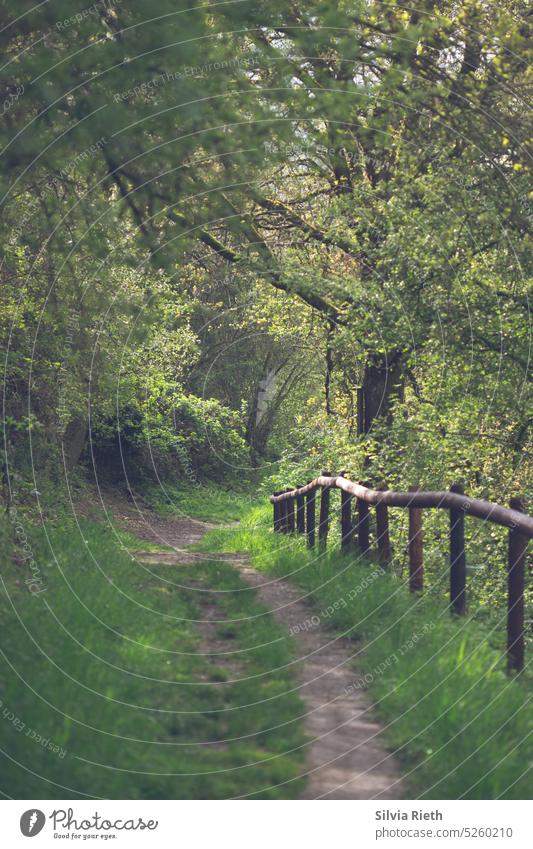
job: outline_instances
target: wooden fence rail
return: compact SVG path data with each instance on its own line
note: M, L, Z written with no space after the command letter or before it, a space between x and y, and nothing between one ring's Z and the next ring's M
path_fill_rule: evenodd
M396 492L384 489L373 489L365 484L351 481L342 475L323 474L303 486L273 494L270 498L274 512L274 528L275 532L306 534L308 547L313 548L316 543L316 492L321 491L317 540L322 548L326 548L330 517L330 490L335 487L341 491L340 523L342 550L347 551L356 546L363 555L370 551L370 505L376 506L376 539L379 561L385 569L391 558L388 507L401 507L409 510L408 537L409 569L409 587L411 592L422 592L424 583L423 538L423 509L434 508L449 510L450 520L450 608L456 615L464 615L466 607L466 559L464 529L465 516L470 516L507 527L509 532L507 576L508 581L507 646L508 668L510 672L521 671L524 665L524 600L525 564L529 539L533 537L533 517L526 514L521 498L510 498L510 508L467 496L459 484L452 486L449 491L424 491L414 487L407 492ZM355 501L357 512L355 521L351 511Z

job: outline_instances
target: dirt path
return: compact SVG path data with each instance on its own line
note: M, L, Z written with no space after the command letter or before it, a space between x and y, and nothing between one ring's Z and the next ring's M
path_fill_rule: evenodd
M371 719L369 699L363 691L354 689L353 684L358 674L351 661L355 648L353 642L345 638L335 638L319 624L302 629L304 623L316 622L316 610L300 598L299 590L288 582L278 579L265 583L265 576L246 564L238 563L237 567L246 581L257 589L260 600L270 609L277 620L295 640L298 658L297 676L306 710L304 728L311 741L307 756L307 785L301 799L325 798L330 799L401 799L400 773L394 757L385 750L379 739L380 726Z
M316 610L300 598L298 590L287 581L277 579L271 580L251 567L244 557L217 554L216 559L226 559L233 563L245 581L256 589L259 598L296 642L297 666L296 673L306 710L304 729L310 740L307 756L306 774L309 779L301 799L402 799L403 789L398 765L392 754L385 749L380 739L380 726L371 717L371 703L366 693L353 687L357 672L350 660L355 650L354 643L345 638L334 638L320 623L311 627L301 627L306 622L316 622ZM187 547L200 539L213 525L184 517L163 519L144 509L138 510L134 505L109 504L116 519L120 519L131 532L153 543L170 546L173 550L164 554L151 552L135 552L135 556L145 562L188 563L208 559L208 555L186 551Z

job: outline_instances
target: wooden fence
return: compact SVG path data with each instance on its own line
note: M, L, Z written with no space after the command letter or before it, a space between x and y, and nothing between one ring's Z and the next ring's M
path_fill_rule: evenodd
M335 487L341 491L340 521L342 550L347 551L356 549L364 555L370 551L370 504L375 506L377 552L381 565L386 568L392 557L389 533L389 507L407 508L409 512L408 541L409 571L409 587L411 592L422 592L424 579L422 511L428 507L449 510L450 526L450 608L455 614L464 615L466 602L466 559L464 533L464 522L467 515L509 528L508 560L507 655L509 672L522 671L524 664L524 603L525 565L528 543L533 534L533 518L525 513L522 500L516 497L510 498L510 508L466 496L458 483L448 491L423 491L415 487L406 492L395 492L384 489L371 489L365 484L350 481L341 474L333 476L326 472L303 486L275 493L270 497L274 511L274 532L306 534L308 546L313 549L317 540L322 549L326 547L330 518L330 490ZM316 492L321 490L318 527L316 521ZM357 522L352 521L352 504L355 500L357 513Z

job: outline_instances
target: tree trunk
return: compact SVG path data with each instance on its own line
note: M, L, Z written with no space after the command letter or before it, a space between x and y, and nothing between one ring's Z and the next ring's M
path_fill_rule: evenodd
M334 366L333 363L333 353L331 345L331 341L336 328L335 327L335 323L330 321L326 339L326 350L325 393L325 403L326 413L328 416L332 414L331 399L331 379Z
M364 420L364 429L365 433L369 432L375 419L379 417L383 417L390 422L392 418L392 402L401 396L403 385L403 365L400 351L394 351L383 354L375 354L370 356L366 364L363 382Z
M64 453L68 471L72 470L77 464L86 445L87 433L87 420L83 417L77 416L67 426L63 439Z

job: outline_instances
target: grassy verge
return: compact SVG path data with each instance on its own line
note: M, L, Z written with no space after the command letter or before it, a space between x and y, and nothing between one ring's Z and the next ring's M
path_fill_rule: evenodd
M193 486L189 484L165 482L161 484L147 484L142 494L150 507L163 516L180 515L207 521L220 522L238 521L247 514L254 502L252 498L244 492L238 492L212 484L208 486L199 484Z
M4 570L0 606L2 629L0 672L1 792L13 798L228 798L246 795L255 798L290 798L298 793L302 757L301 702L291 690L290 649L275 623L228 563L220 562L190 566L144 566L131 559L110 528L85 520L79 527L66 521L46 526L49 537L26 526L28 543L39 580L32 595L25 581L32 577L31 561L18 550ZM203 656L221 641L228 658ZM211 623L208 635L199 621L207 617L224 621Z
M204 538L203 545L211 550L249 551L255 567L289 579L299 585L315 602L317 617L302 626L312 628L317 621L336 632L361 642L353 688L366 687L384 724L387 743L398 752L414 798L520 799L531 798L533 791L531 768L533 761L533 722L530 687L524 675L521 681L510 680L505 673L504 646L505 630L503 621L479 622L469 619L452 619L443 600L429 593L420 597L411 596L399 576L383 573L371 559L359 560L342 555L333 545L322 557L308 554L302 540L275 535L270 531L270 509L252 509L239 528L217 529Z

